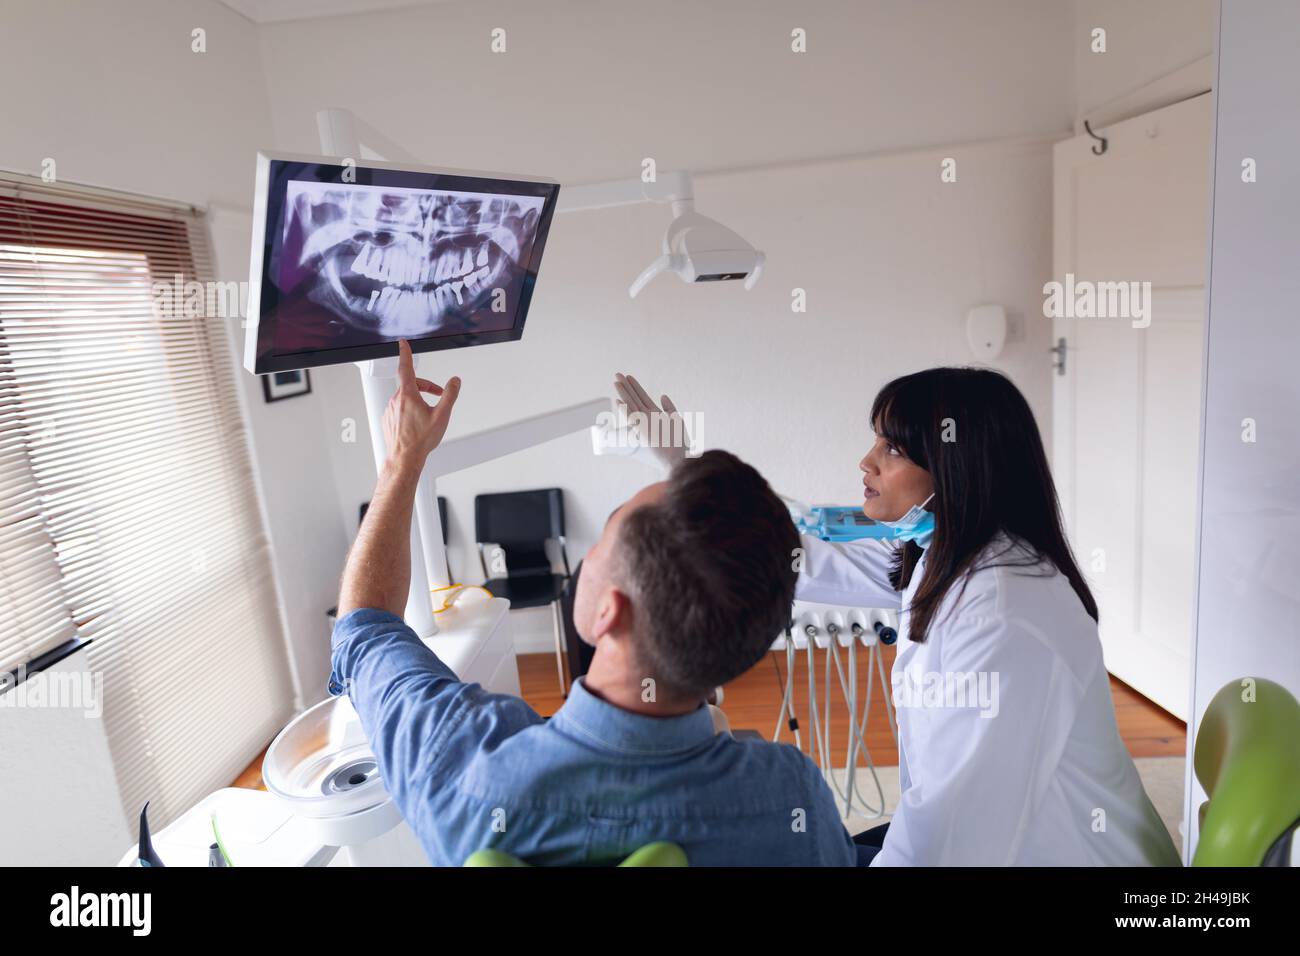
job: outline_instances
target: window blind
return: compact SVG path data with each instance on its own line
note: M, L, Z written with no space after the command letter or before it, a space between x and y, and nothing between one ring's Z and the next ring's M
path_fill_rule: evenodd
M159 828L216 787L227 786L292 715L292 689L276 605L269 550L253 486L251 460L237 394L227 318L194 313L197 300L154 293L213 280L204 217L195 210L0 175L0 590L0 671L10 671L75 639L86 640L89 666L102 681L102 715L128 820L149 800L151 822Z

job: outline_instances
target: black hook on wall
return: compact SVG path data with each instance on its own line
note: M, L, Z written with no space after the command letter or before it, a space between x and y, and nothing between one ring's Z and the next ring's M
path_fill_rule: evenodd
M1102 155L1107 151L1108 145L1108 139L1094 132L1091 128L1089 121L1085 119L1083 124L1087 133L1096 140L1099 141L1099 145L1094 144L1091 151L1096 155Z

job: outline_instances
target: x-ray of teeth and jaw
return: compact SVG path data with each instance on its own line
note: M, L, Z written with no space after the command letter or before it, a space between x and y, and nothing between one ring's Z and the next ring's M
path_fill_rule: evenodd
M511 329L544 201L538 197L411 189L399 187L328 184L291 181L287 184L285 230L280 267L282 292L305 286L307 299L338 317L334 337L338 346L475 331ZM309 342L294 333L305 329L291 317L285 329L284 351L323 346L319 321L315 322Z

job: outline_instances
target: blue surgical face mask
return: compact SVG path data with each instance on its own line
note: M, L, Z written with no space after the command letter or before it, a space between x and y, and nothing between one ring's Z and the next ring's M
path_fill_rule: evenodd
M934 497L934 492L919 505L914 505L899 519L892 521L879 520L877 523L891 530L891 540L914 541L923 549L927 548L933 537L935 525L935 518L933 513L925 510L924 506Z

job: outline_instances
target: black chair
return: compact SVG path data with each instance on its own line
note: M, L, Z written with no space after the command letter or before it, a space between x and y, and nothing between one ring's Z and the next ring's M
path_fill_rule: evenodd
M475 535L487 588L494 596L508 599L512 609L551 606L559 681L562 693L568 695L561 638L563 627L560 614L560 599L571 573L567 556L562 489L550 489L478 495L475 499ZM546 550L546 542L553 539L557 542L564 566L564 574L555 573ZM489 572L486 544L495 545L492 556L493 566Z
M448 583L455 583L457 579L451 567L448 549L449 528L447 500L443 495L437 495L437 501L444 548L444 558L447 565Z
M561 596L561 613L564 630L566 652L570 682L587 673L594 655L594 648L581 639L574 623L573 611L577 585L582 571L583 563L581 559L573 570Z

